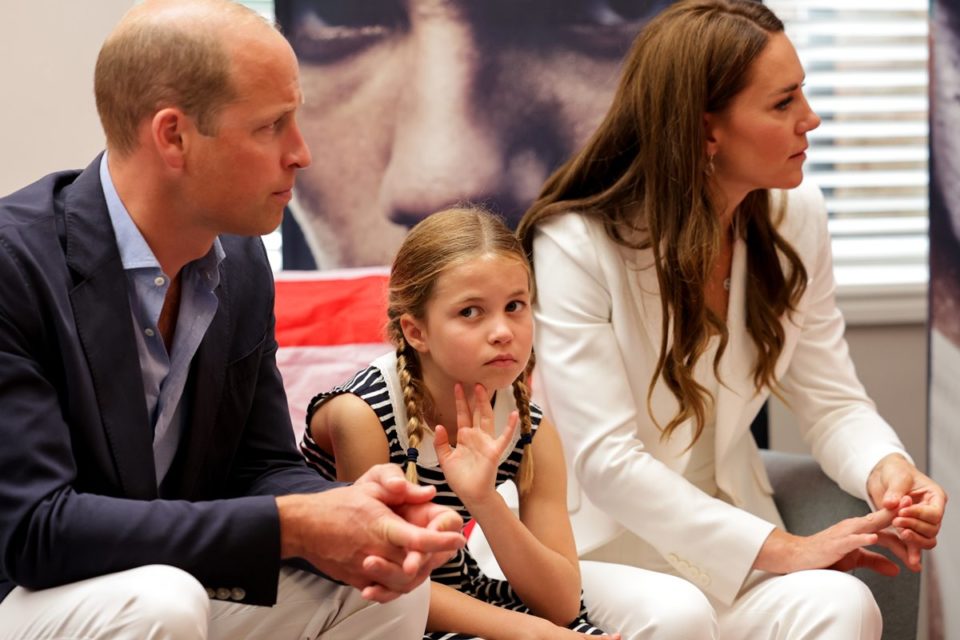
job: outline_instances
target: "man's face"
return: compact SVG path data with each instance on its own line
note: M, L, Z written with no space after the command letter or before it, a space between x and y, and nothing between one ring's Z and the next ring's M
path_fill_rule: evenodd
M282 219L284 208L290 200L296 170L310 164L310 155L297 124L296 114L302 100L299 86L297 61L290 47L277 33L267 29L261 29L231 48L231 76L238 97L221 109L217 117L216 132L211 136L198 135L190 149L191 199L204 218L202 222L215 232L245 235L261 235L275 230Z
M322 267L388 264L409 227L430 213L460 201L482 202L515 224L538 193L544 180L585 142L609 107L622 59L639 28L670 0L368 0L278 0L278 14L289 22L283 27L299 56L304 94L303 132L314 153L314 165L297 178L298 217Z

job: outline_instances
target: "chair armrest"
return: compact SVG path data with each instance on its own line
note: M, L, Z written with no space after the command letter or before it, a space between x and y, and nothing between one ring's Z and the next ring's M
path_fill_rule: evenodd
M823 473L816 461L810 456L763 450L761 452L774 492L774 500L788 531L798 535L810 535L848 517L863 515L869 512L869 505L845 492ZM870 588L882 612L884 624L882 640L916 640L919 601L920 575L901 566L901 573L892 579L862 568L852 572ZM892 557L885 549L878 549L886 555Z

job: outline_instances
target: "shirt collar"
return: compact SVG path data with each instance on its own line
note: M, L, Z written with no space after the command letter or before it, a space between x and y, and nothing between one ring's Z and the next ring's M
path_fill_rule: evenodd
M112 226L116 237L122 264L126 271L144 268L161 268L158 261L118 195L110 174L107 162L107 152L103 153L100 164L100 178ZM199 269L210 274L211 290L219 284L219 265L226 256L219 238L217 237L208 253L194 262Z

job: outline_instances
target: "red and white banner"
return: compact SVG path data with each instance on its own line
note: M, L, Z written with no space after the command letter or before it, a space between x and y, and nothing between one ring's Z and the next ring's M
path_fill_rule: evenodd
M308 402L317 393L328 390L344 381L371 361L391 348L385 338L388 268L299 272L291 271L276 273L276 335L279 345L277 360L284 382L294 428L298 441L305 427L305 413Z

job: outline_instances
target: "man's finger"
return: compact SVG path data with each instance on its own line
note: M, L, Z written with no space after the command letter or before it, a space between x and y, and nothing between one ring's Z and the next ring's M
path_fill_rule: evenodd
M455 551L465 545L465 539L459 532L445 531L438 531L413 525L398 517L394 519L389 520L384 530L384 540L392 546L406 550L416 550L430 553L434 552Z
M404 594L389 590L381 585L371 585L364 587L361 591L361 596L365 599L382 604L387 603L399 597Z

